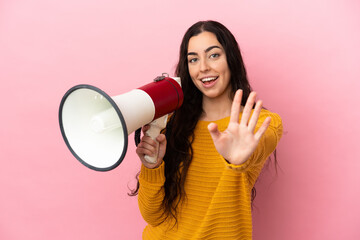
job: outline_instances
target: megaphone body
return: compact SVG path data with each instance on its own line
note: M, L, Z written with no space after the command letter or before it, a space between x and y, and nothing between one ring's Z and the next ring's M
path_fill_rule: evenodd
M90 85L77 85L68 90L62 99L59 111L59 122L62 135L67 146L73 155L84 165L94 170L101 171L108 171L114 169L121 163L125 156L128 144L128 136L137 129L145 125L150 123L150 128L147 133L154 139L166 125L167 121L167 115L180 107L183 101L183 94L180 83L180 79L161 76L153 82L123 94L111 97L98 88ZM153 157L146 156L145 159L150 162L155 162L157 157Z

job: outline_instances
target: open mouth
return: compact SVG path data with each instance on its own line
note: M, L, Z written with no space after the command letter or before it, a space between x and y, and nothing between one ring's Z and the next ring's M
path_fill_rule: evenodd
M212 83L218 79L218 75L217 77L209 77L201 79L201 80L203 84L208 85Z

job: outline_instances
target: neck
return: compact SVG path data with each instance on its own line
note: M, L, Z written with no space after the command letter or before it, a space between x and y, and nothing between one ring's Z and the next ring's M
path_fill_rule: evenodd
M232 101L228 95L224 95L220 98L209 98L205 96L203 96L203 103L202 107L204 112L202 116L201 115L201 120L208 121L213 121L221 119L230 116L231 110Z

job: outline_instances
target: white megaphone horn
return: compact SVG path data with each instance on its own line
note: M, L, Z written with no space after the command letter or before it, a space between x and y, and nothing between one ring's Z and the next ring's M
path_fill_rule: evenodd
M111 97L98 88L90 85L77 85L68 90L61 101L59 111L59 122L62 135L67 146L71 152L82 164L91 169L99 171L108 171L114 169L121 163L125 156L128 144L128 135L145 125L150 123L150 128L146 134L155 139L163 128L165 128L167 121L167 115L180 107L183 101L183 94L180 82L180 78L174 77L169 77L164 75L156 78L153 82L123 94ZM155 162L157 157L144 156L148 162Z

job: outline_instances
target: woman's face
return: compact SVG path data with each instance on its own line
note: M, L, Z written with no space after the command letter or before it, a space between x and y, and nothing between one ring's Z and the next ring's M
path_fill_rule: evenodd
M196 87L203 93L203 97L211 98L212 99L226 96L227 98L231 90L230 79L231 74L227 63L225 51L213 33L209 32L203 32L198 35L191 37L188 46L188 55L187 53L189 73Z

